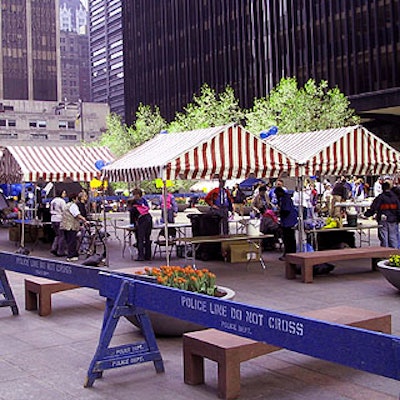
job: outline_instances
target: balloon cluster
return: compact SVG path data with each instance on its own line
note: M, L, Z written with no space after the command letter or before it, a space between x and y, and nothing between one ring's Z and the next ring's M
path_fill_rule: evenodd
M278 127L274 126L272 126L268 131L264 131L260 132L260 137L261 139L265 139L269 137L270 136L276 135L278 132Z

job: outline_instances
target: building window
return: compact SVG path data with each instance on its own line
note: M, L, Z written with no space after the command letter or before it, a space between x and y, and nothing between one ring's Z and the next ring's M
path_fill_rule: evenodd
M39 128L46 128L47 124L47 122L43 120L38 120L37 123Z
M68 129L75 129L75 121L68 121Z
M8 120L8 126L11 127L16 127L16 120Z
M40 141L43 140L48 140L48 135L44 133L41 134L33 133L29 135L32 140L36 140Z
M0 119L0 126L4 126L4 128L7 124L7 120L3 119Z
M29 121L29 127L32 128L36 128L37 126L37 121Z
M62 134L60 136L60 140L71 141L75 141L77 140L77 136L76 135L72 135Z
M59 129L67 129L67 121L59 121Z
M18 134L14 132L15 133L0 133L0 138L5 139L18 139Z

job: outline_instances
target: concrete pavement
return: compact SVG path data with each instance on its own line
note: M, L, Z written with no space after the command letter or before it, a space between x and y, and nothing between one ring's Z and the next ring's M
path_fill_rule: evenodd
M98 342L103 317L104 299L95 291L85 287L53 295L53 313L47 317L39 317L36 312L24 310L24 274L7 272L21 315L13 317L9 308L0 308L1 337L0 342L0 400L55 399L70 400L74 399L113 400L140 399L182 400L193 399L216 399L217 371L215 363L206 360L206 385L186 386L183 381L182 338L159 338L158 343L164 360L165 374L156 374L152 362L138 365L105 371L102 379L96 381L92 389L82 387ZM252 263L248 271L245 264L233 264L216 261L199 262L199 267L206 267L216 273L218 283L236 290L236 301L295 314L335 305L349 305L392 314L393 333L400 336L400 293L387 282L379 272L372 272L368 266L369 260L339 262L335 270L327 276L316 277L313 284L304 284L297 280L286 280L284 276L284 263L278 260L280 252L263 252L268 268L264 273L258 263ZM241 399L296 400L357 400L362 399L381 400L398 399L400 391L399 382L288 351L283 350L243 363L241 369ZM121 269L149 264L133 262L127 253L122 259L121 243L112 234L109 240L109 269ZM122 318L112 340L112 345L132 343L140 338L139 330ZM16 251L15 244L8 241L8 231L0 228L0 250ZM50 258L49 245L39 244L30 254ZM150 265L162 265L165 261L157 258ZM173 259L173 263L183 265L184 259ZM185 214L179 214L180 221L185 219Z

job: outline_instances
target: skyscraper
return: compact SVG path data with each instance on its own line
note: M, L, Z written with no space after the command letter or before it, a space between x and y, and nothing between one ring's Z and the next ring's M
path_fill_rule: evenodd
M330 86L338 86L342 92L354 99L356 110L365 111L381 108L383 104L392 111L400 107L400 0L371 1L359 0L188 0L137 0L124 2L124 45L126 116L127 123L131 123L139 103L158 105L163 116L170 120L190 100L204 82L220 92L228 84L234 88L242 107L250 108L255 97L264 97L277 84L282 77L295 76L301 86L311 77L317 81L328 80Z
M89 46L88 23L88 13L80 0L60 0L60 48L61 64L62 86L62 99L67 99L70 101L77 101L80 99L84 101L90 101L91 97L90 90L90 65Z
M0 17L0 38L2 45L0 49L0 99L57 101L61 97L60 86L60 66L58 18L58 10L56 6L59 2L55 0L1 0Z
M109 104L111 112L118 113L123 119L125 114L124 95L124 77L123 54L122 23L122 0L94 0L89 2L89 6L90 22L89 26L90 32L90 49L92 102L105 102Z

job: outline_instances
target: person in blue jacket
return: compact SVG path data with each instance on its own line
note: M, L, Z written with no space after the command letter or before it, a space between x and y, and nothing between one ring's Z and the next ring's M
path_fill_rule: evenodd
M285 254L290 253L296 253L296 244L295 231L294 227L298 224L298 213L294 205L290 194L285 191L283 187L275 187L275 194L277 198L279 210L280 220L282 232L282 238L284 246L284 254L278 259L284 262L285 258Z

